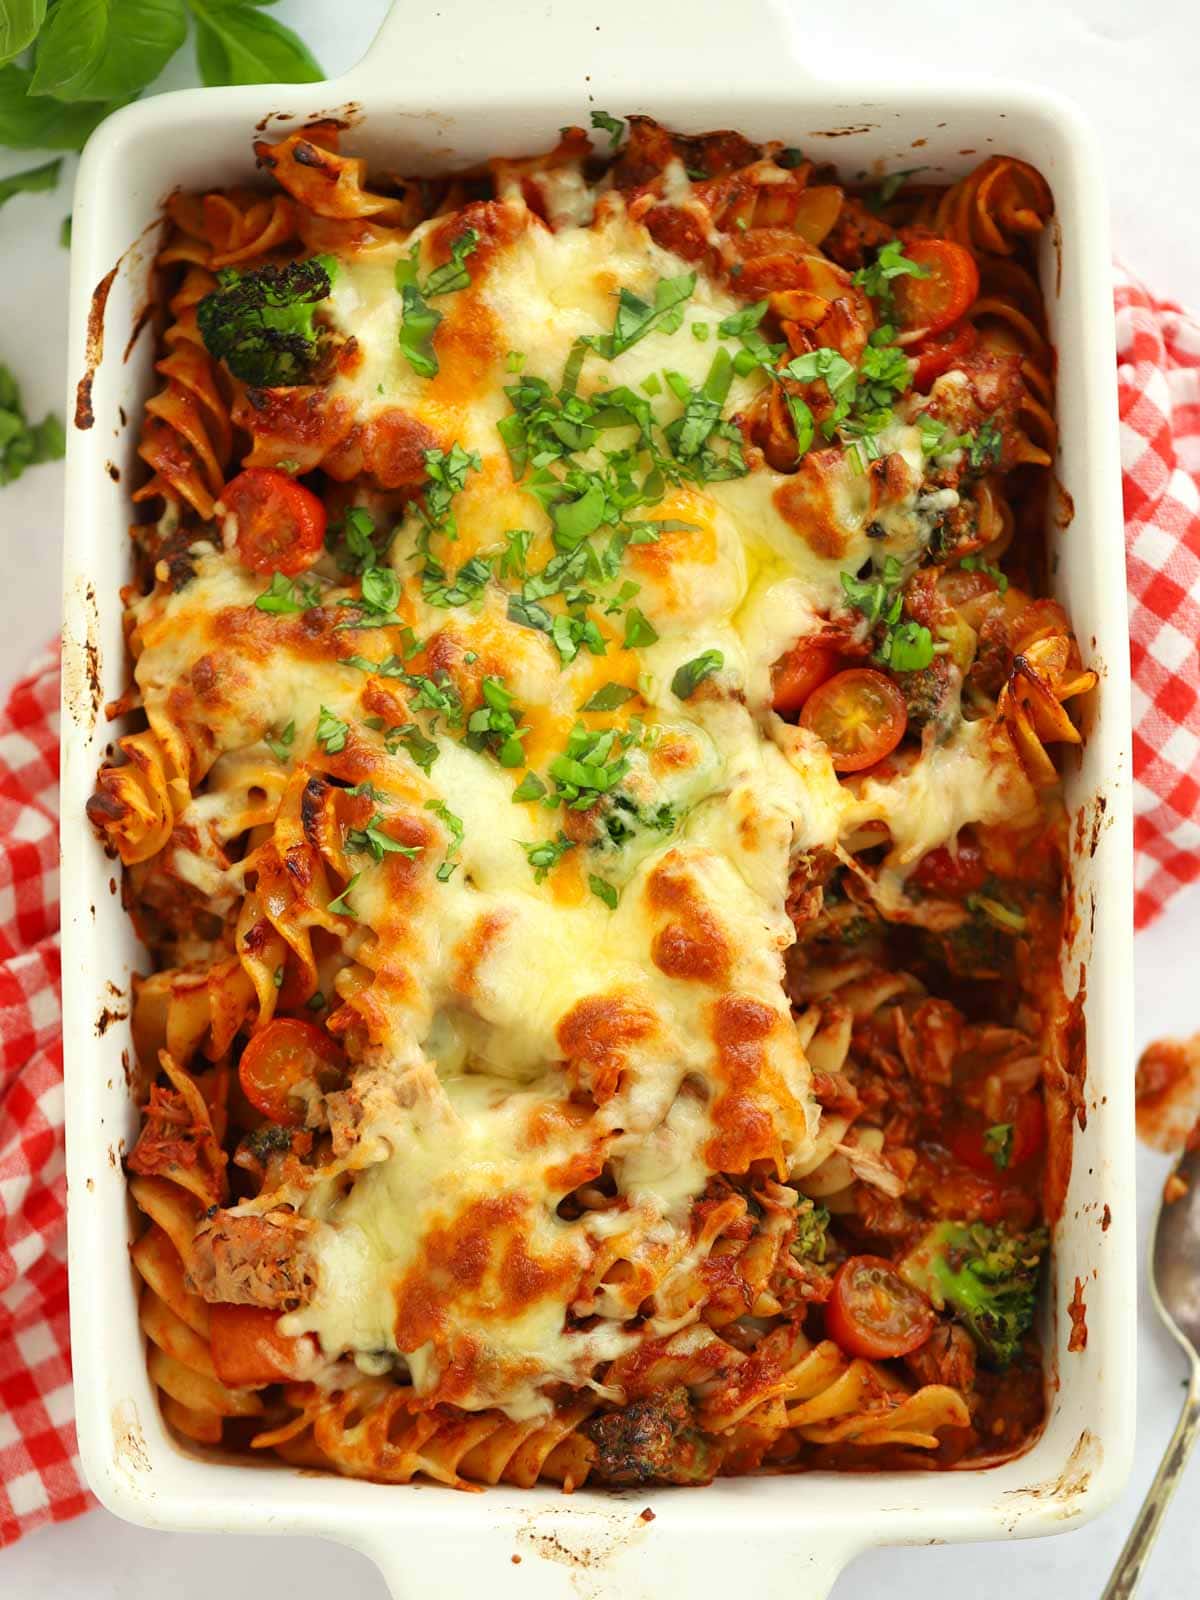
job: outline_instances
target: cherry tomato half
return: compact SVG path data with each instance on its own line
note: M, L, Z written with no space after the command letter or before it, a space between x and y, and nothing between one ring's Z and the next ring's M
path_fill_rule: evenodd
M944 238L923 238L906 245L904 252L907 259L926 269L926 277L904 276L893 279L895 313L902 331L909 333L921 330L925 337L941 332L963 317L979 294L979 272L973 257L967 249Z
M259 1307L221 1302L210 1305L210 1349L218 1378L229 1388L257 1387L298 1377L301 1364L300 1340L280 1334L276 1328L280 1313Z
M799 723L818 736L827 745L836 772L854 773L873 765L898 747L907 727L907 709L903 694L887 676L871 668L851 668L834 674L810 693L799 716Z
M892 1262L876 1256L862 1255L850 1257L838 1270L826 1309L826 1332L849 1355L871 1359L891 1359L907 1354L927 1342L937 1320L928 1298L903 1280Z
M933 893L948 897L959 898L980 890L988 875L979 846L969 839L959 837L953 852L944 845L927 853L920 861L913 875L915 882L921 887Z
M1045 1112L1041 1095L1034 1090L1021 1095L1012 1113L1010 1143L1007 1150L1007 1160L997 1158L1000 1152L995 1143L986 1139L988 1126L983 1116L975 1115L950 1128L946 1136L947 1145L958 1160L978 1174L993 1177L1000 1171L1015 1171L1034 1159L1043 1150L1046 1140Z
M314 1023L286 1017L274 1019L248 1042L239 1064L239 1080L244 1093L253 1106L271 1121L287 1126L299 1126L304 1120L302 1105L292 1094L301 1083L312 1080L328 1084L342 1067L342 1057L335 1043L323 1029Z
M833 670L837 653L832 648L816 639L799 639L772 667L773 706L776 712L785 717L797 714L815 688L829 677Z
M926 392L938 377L963 361L975 347L979 339L973 324L959 321L939 333L922 339L907 349L905 353L917 361L912 384L915 390Z
M285 473L263 468L250 468L238 475L223 488L220 498L226 512L235 518L237 529L236 542L240 560L253 571L293 576L309 568L322 552L327 512L318 497Z

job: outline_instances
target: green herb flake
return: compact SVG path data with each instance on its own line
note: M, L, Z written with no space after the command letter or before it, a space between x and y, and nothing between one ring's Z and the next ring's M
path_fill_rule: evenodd
M265 742L269 750L281 764L285 764L289 761L295 734L295 721L290 721L276 738L266 737Z
M962 569L969 572L979 572L989 577L995 583L1000 594L1004 594L1007 590L1009 583L1007 576L997 565L986 562L979 554L968 554L962 558L959 564Z
M459 864L457 859L464 836L464 828L462 820L448 808L444 801L434 799L426 802L426 808L439 818L450 835L450 842L443 860L434 874L439 882L448 882Z
M322 704L320 708L316 736L317 741L330 756L344 751L350 726L339 718Z
M605 359L612 360L629 349L657 327L666 332L676 332L682 324L683 316L682 308L694 291L697 275L693 272L660 280L655 289L653 306L626 288L621 288L618 298L618 309L612 333L588 337L586 343Z
M615 151L620 143L624 130L625 125L623 121L612 116L608 112L601 110L593 110L591 114L591 127L608 133L610 140L610 149Z
M624 704L636 694L635 690L624 685L609 682L597 690L580 709L584 712L611 712Z
M514 790L512 798L514 802L530 802L542 799L548 793L547 786L537 774L531 771L526 773L522 781Z
M384 815L377 811L364 828L348 830L345 840L345 850L354 853L369 852L377 863L382 863L388 854L400 854L411 860L421 853L422 845L405 845L383 831Z
M328 904L327 908L330 913L354 920L357 915L350 906L348 898L362 876L360 871L351 876L341 894Z
M672 691L680 700L689 700L701 682L721 670L724 664L724 654L718 649L709 649L677 668L671 680Z
M1014 1126L1010 1123L1003 1123L988 1127L983 1134L984 1147L998 1170L1006 1170L1011 1162L1014 1138Z
M565 854L576 847L576 842L570 839L560 830L554 840L537 841L530 843L518 841L525 852L530 866L534 868L534 883L540 885Z
M658 642L659 636L652 624L638 608L630 607L625 613L623 646L627 649L641 648Z
M289 577L277 571L273 576L268 589L258 596L254 602L256 609L269 614L297 614L320 606L323 593L318 582L297 577Z
M614 885L595 874L589 874L588 882L591 892L612 910L616 909L619 902L619 892Z

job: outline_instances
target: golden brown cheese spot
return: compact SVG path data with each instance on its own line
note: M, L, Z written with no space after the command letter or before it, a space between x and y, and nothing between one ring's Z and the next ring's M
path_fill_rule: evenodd
M374 413L361 429L361 468L383 489L419 489L428 479L424 453L435 448L449 448L449 441L443 441L425 424L401 408L391 407Z
M673 570L683 564L711 565L716 561L718 553L717 535L698 496L680 493L672 497L668 508L660 508L664 520L674 519L693 522L695 526L664 531L654 542L630 546L626 553L626 562L640 575L661 581L668 580Z
M646 886L646 898L649 908L670 918L657 932L652 941L651 956L655 966L667 976L681 980L717 984L727 981L732 964L732 950L718 920L696 889L690 874L679 863L678 853L673 851L649 875Z
M746 1171L753 1161L766 1158L779 1161L779 1143L773 1120L760 1095L754 1092L765 1074L766 1056L763 1041L771 1034L779 1019L773 1010L748 996L735 994L720 997L712 1008L712 1034L726 1086L713 1107L713 1119L719 1131L709 1140L704 1153L711 1170L735 1173Z
M393 1332L397 1348L408 1353L432 1343L440 1356L441 1375L435 1392L438 1401L466 1395L482 1377L486 1358L475 1339L448 1333L451 1321L485 1323L516 1319L547 1297L566 1301L578 1276L578 1261L570 1245L544 1256L534 1249L530 1238L530 1206L523 1197L509 1193L474 1200L449 1222L429 1229L418 1256L396 1285ZM520 1371L537 1372L537 1361L505 1361L503 1378L509 1382Z
M841 559L846 551L848 539L843 517L839 517L835 498L844 478L844 457L839 449L811 451L802 459L799 469L775 490L772 499L781 518L800 535L816 554L831 560Z
M511 920L511 912L504 909L493 909L477 919L470 931L455 947L453 959L454 965L453 985L455 992L469 999L476 993L479 970L498 945Z
M628 1066L632 1047L651 1037L657 1029L657 1021L653 1012L643 1005L619 994L590 996L578 1002L558 1023L557 1036L572 1083L589 1093L598 1106L618 1093L622 1075Z

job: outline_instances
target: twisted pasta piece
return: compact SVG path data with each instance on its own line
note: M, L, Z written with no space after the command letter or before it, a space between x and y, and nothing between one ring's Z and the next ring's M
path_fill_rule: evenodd
M568 1491L586 1482L595 1448L579 1430L598 1405L592 1401L577 1401L559 1410L552 1418L513 1422L497 1411L458 1412L442 1407L419 1410L410 1389L400 1388L385 1379L367 1379L329 1395L303 1386L291 1386L284 1397L299 1409L297 1416L281 1427L255 1436L253 1448L290 1448L309 1442L321 1461L346 1475L393 1483L407 1483L419 1475L463 1490L505 1482L527 1489L543 1478L561 1483Z
M937 195L921 217L933 230L975 250L1003 256L1011 255L1023 241L1040 232L1053 211L1053 198L1043 176L1029 164L1008 156L991 156L958 182Z
M162 969L143 979L135 979L131 1027L135 1049L141 1061L155 1061L163 1051L173 1061L187 1068L198 1053L215 1062L227 1057L235 1036L255 1012L256 988L237 957L186 967Z
M224 1418L260 1415L262 1402L252 1391L229 1389L217 1376L209 1346L210 1320L208 1307L186 1278L196 1224L205 1211L224 1197L226 1158L220 1138L223 1113L217 1118L196 1081L163 1050L159 1060L172 1088L152 1087L139 1140L127 1160L131 1194L149 1224L132 1248L131 1258L143 1284L139 1304L139 1322L150 1344L148 1365L151 1378L161 1392L164 1420L189 1438L207 1444L220 1443ZM218 1077L213 1093L219 1113L224 1081Z
M118 854L126 867L146 861L163 849L171 835L177 816L191 798L187 781L155 733L149 730L121 738L117 744L127 760L122 764L109 764L100 769L95 790L85 806L89 820Z

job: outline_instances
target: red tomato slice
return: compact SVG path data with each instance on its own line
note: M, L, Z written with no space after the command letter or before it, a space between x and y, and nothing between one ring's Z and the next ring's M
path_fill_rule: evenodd
M953 853L947 846L939 847L928 853L921 859L913 875L914 881L921 887L938 895L960 898L981 888L988 875L979 846L969 839L959 837Z
M304 1119L302 1105L292 1095L299 1085L310 1080L327 1082L342 1069L342 1057L337 1045L322 1028L313 1023L285 1017L275 1019L253 1036L243 1052L239 1065L239 1080L244 1093L253 1106L271 1121L287 1126L300 1126Z
M798 713L815 688L831 675L838 652L816 638L799 639L772 667L773 707L784 718Z
M925 277L905 276L894 279L892 283L896 316L902 331L911 334L919 330L926 337L943 331L963 317L979 294L979 272L973 257L967 249L949 240L938 238L922 238L905 245L905 257L928 271Z
M210 1305L210 1348L218 1379L229 1388L258 1387L299 1377L303 1368L306 1341L286 1336L276 1331L280 1313L259 1307L221 1302Z
M263 468L248 468L223 488L220 498L225 509L237 522L236 544L241 561L253 571L293 576L309 568L322 552L327 512L318 497L285 473Z
M849 1355L871 1359L891 1359L907 1354L927 1342L937 1320L929 1299L902 1279L892 1262L876 1256L862 1255L849 1258L837 1271L825 1313L827 1334Z
M954 1156L974 1172L986 1177L995 1177L998 1172L1018 1170L1039 1155L1046 1142L1045 1112L1041 1095L1034 1090L1021 1095L1012 1115L1012 1134L1006 1167L997 1162L993 1149L985 1137L989 1126L982 1117L976 1115L952 1127L946 1135L947 1144Z
M938 377L963 361L976 346L979 338L972 323L960 322L937 334L927 337L907 348L906 353L917 361L912 384L917 391L927 391Z
M898 746L907 728L907 709L902 692L888 677L872 668L852 668L834 674L810 693L799 716L799 723L824 740L836 771L846 773L861 771L884 758Z

